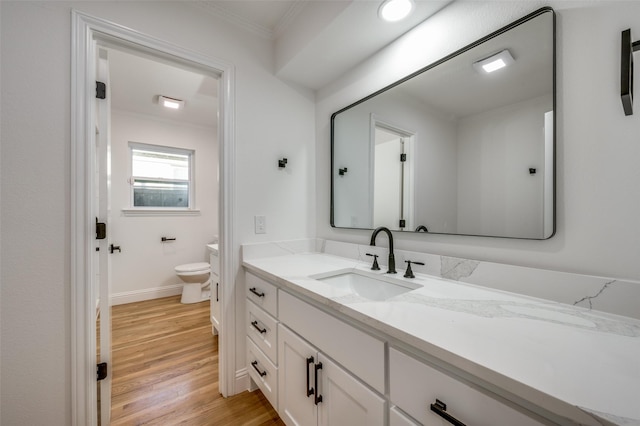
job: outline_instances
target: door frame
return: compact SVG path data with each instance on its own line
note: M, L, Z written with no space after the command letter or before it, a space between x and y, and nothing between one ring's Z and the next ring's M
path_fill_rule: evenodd
M410 173L403 177L407 195L404 199L404 209L407 223L406 230L411 231L415 220L415 180L413 174L416 170L414 161L417 132L402 127L386 120L374 113L371 113L369 123L369 182L371 182L369 189L370 215L370 222L373 226L374 216L374 199L375 189L373 184L374 180L375 166L376 128L380 128L393 133L405 139L405 147L408 160L407 161ZM395 225L390 229L395 229Z
M235 272L239 262L235 239L235 67L230 63L203 55L114 23L74 10L72 14L71 61L71 180L70 241L71 371L72 426L96 425L97 415L96 368L95 289L91 284L94 273L91 258L95 242L95 214L93 205L94 189L92 183L94 169L95 143L94 103L95 91L95 41L122 43L135 46L159 56L171 57L220 75L219 116L218 132L220 171L219 224L220 276L223 287L221 309L221 317L225 324L223 333L219 335L220 360L219 377L221 393L226 396L235 394L235 350L236 344L235 303Z

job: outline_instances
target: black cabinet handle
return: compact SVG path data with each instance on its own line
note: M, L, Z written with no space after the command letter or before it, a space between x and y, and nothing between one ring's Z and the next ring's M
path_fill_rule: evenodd
M267 329L262 329L258 326L258 322L257 321L253 321L252 323L251 321L251 325L262 334L267 332Z
M252 361L251 364L253 367L258 373L261 377L268 375L266 371L260 371L258 367L257 366L258 363L257 360L256 361Z
M258 296L259 297L263 297L266 295L263 293L259 293L256 289L255 287L249 289L250 291L251 292Z
M306 359L307 366L306 369L307 390L307 397L314 395L314 391L315 392L313 387L310 387L310 379L309 366L314 363L314 357L310 357Z
M465 424L446 412L446 404L436 398L436 402L430 405L431 411L435 412L438 415L446 420L450 423L456 426L466 426Z
M315 405L318 405L321 401L322 403L322 395L318 394L319 390L318 381L318 371L322 369L322 363L320 362L314 366L314 379L315 383L314 400Z
M216 302L220 301L219 300L219 283L216 283Z

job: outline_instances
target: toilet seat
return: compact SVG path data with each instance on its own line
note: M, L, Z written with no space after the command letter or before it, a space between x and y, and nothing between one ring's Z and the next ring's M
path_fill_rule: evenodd
M210 272L210 267L209 263L203 262L199 262L195 263L191 263L187 264L179 265L175 267L175 273L183 275L195 275Z

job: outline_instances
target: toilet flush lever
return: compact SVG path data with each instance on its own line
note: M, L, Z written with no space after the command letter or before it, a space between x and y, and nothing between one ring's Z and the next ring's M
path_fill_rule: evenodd
M119 252L121 252L121 250L120 246L116 246L113 244L111 244L109 248L109 252L112 253L117 250Z

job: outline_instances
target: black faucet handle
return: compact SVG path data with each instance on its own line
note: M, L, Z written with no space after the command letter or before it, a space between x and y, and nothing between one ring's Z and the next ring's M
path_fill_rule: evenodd
M411 264L420 265L424 266L425 265L423 262L411 261L409 260L404 262L408 264L408 265L404 275L405 278L415 278L415 276L413 273L411 266Z
M371 256L374 257L373 266L372 264L371 270L380 270L380 268L377 261L378 255L369 253L366 253L367 256Z

